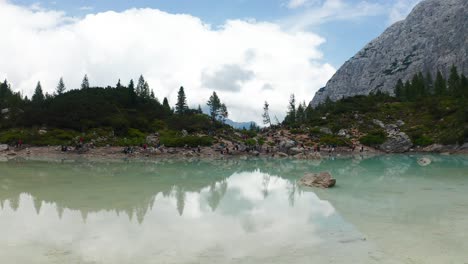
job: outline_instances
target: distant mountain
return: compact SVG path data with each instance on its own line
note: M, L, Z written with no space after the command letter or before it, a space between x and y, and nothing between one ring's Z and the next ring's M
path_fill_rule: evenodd
M381 90L393 94L396 83L400 78L404 81L411 79L414 75L420 71L424 74L431 73L434 79L438 69L447 77L451 66L456 65L460 73L468 74L468 0L424 0L416 6L406 19L392 25L380 36L367 45L339 69L326 86L318 91L311 103L314 107L323 102L328 98L334 101L347 97L358 95L364 95Z
M252 123L256 125L256 123L252 121L250 122L236 122L232 120L228 119L227 119L225 123L237 129L244 129L242 128L249 129Z

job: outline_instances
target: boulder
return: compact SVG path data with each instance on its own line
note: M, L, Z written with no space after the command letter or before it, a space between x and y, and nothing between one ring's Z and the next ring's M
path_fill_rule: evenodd
M39 135L43 135L47 134L47 130L43 129L41 129L38 131Z
M324 134L331 135L333 134L332 130L326 127L322 127L321 129L320 127L320 132Z
M259 156L260 154L261 153L257 151L254 151L250 153L252 154L250 155L255 156Z
M297 159L304 160L308 158L305 154L301 153L299 154L294 155L294 158Z
M397 125L400 127L405 125L405 122L401 120L397 120L396 122L396 126Z
M279 147L280 152L284 152L285 153L289 152L290 149L296 146L296 142L295 142L292 140L284 140L280 142Z
M306 173L304 177L299 180L299 184L310 187L329 188L334 187L336 184L336 180L332 178L331 174L328 172L322 172L318 173Z
M432 160L426 157L421 157L423 158L418 159L418 164L421 166L426 166L430 165L432 161L430 161Z
M3 151L8 151L9 150L9 146L6 144L1 144L0 147L0 152Z
M423 151L428 152L439 152L443 150L444 148L444 146L440 144L433 144L431 145L424 148L423 147Z
M381 149L389 153L403 153L408 151L413 145L412 141L411 140L408 135L407 135L403 132L396 132L398 133L390 134L385 142L381 145L380 146Z
M459 147L458 150L468 150L468 143L465 143Z
M373 119L373 123L381 128L385 128L385 124L381 121L377 119Z
M159 143L159 137L153 134L149 135L146 138L146 143L151 145L155 145Z
M287 157L288 157L288 154L287 154L283 152L278 152L275 154L279 157L284 157L282 158Z
M301 154L305 151L304 150L303 148L293 147L294 148L290 148L288 152L290 155L294 155Z
M349 132L347 131L349 130L344 129L340 129L337 135L341 137L347 137Z
M184 137L188 136L188 134L187 129L186 131L185 129L181 131L182 137Z

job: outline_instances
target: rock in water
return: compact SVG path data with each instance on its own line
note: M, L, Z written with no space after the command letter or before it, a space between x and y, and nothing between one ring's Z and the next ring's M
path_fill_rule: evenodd
M431 159L430 159L426 157L421 157L423 158L418 159L418 164L421 166L427 166L431 164Z
M0 153L1 151L5 151L9 150L9 146L6 144L0 144Z
M406 19L392 25L380 36L371 42L343 65L330 80L325 87L319 90L311 103L314 107L325 101L327 97L334 101L347 97L358 95L365 95L378 90L393 94L396 83L400 79L404 82L410 79L419 72L430 72L434 79L438 69L447 77L452 64L458 67L458 71L468 75L468 51L467 47L468 25L468 0L424 0L416 6Z
M328 172L321 172L319 173L306 173L306 174L303 178L299 180L299 183L305 186L311 187L328 188L334 187L336 183L336 180L332 178L331 174Z

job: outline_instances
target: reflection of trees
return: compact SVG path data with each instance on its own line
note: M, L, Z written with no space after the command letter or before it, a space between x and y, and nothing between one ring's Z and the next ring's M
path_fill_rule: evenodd
M103 210L127 213L130 218L135 215L138 221L142 222L147 212L154 206L155 198L158 194L176 199L176 210L182 215L184 210L187 192L199 193L203 190L207 190L206 201L210 208L215 212L228 189L228 177L235 173L260 171L263 175L261 189L264 197L268 197L271 174L291 181L288 190L289 205L294 206L295 198L300 192L295 183L305 172L316 171L329 171L338 178L338 185L347 181L347 188L356 188L357 193L360 185L369 185L368 180L361 177L362 174L389 177L397 176L402 172L391 168L398 166L406 171L413 171L417 168L416 158L399 158L395 161L395 156L383 156L370 159L341 159L331 160L325 159L319 164L313 161L257 159L244 161L236 159L230 160L205 160L183 161L170 160L122 163L96 162L67 163L27 162L18 162L0 163L0 204L3 209L4 203L7 199L12 209L17 210L20 205L20 194L27 193L33 197L35 210L39 214L43 202L55 203L60 217L65 209L79 210L85 219L89 213ZM459 167L467 163L462 158Z
M215 211L219 205L220 202L226 193L228 188L228 183L226 178L221 181L210 185L209 194L207 198L207 202L210 207L213 211Z

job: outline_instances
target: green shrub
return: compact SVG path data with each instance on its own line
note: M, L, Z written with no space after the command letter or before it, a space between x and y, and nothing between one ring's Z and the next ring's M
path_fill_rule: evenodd
M256 140L252 139L247 139L246 141L245 139L245 144L248 146L255 146L257 144Z
M379 145L384 143L386 139L386 135L384 131L376 130L378 131L373 131L364 136L360 138L360 142L365 145L370 146L374 146Z
M321 144L330 145L344 146L348 146L352 143L349 142L349 140L331 135L325 135L320 138L320 142Z

